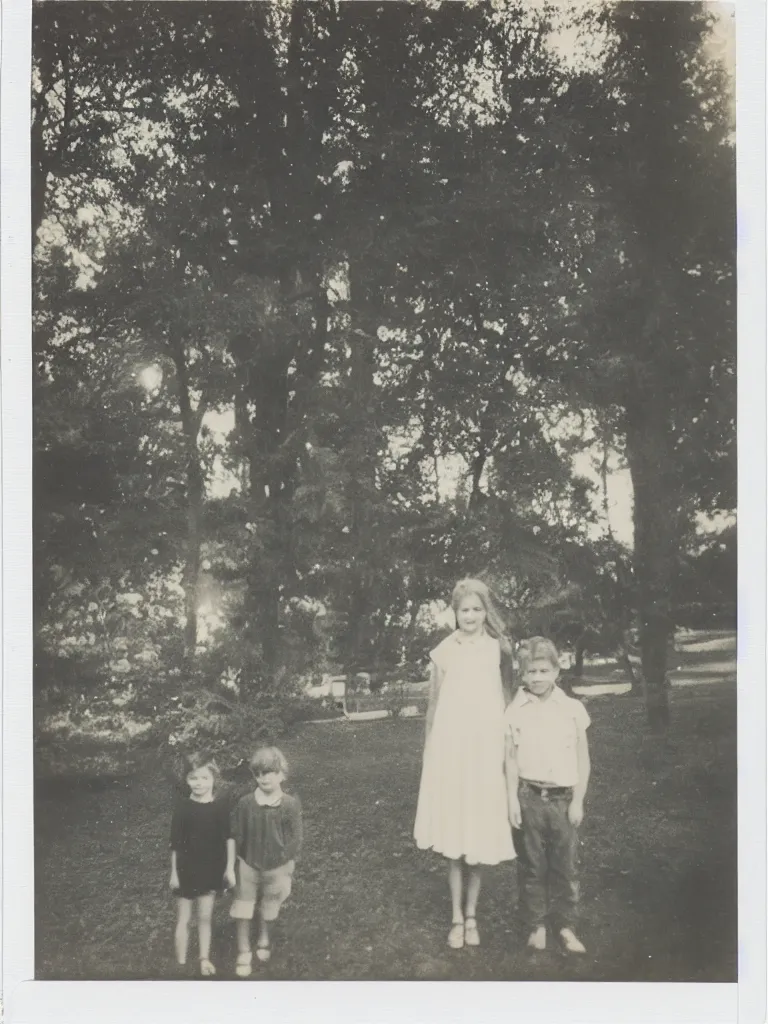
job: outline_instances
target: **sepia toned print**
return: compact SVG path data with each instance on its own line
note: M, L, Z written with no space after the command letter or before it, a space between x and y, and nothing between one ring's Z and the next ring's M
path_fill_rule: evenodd
M41 2L34 6L31 91L34 415L35 978L50 980L186 979L729 982L737 975L736 751L736 189L733 17L716 3L312 2Z

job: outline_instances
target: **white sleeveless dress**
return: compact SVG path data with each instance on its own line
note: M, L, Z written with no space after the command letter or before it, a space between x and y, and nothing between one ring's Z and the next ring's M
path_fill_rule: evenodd
M430 656L442 678L431 731L425 749L414 831L417 847L431 849L451 859L464 858L467 863L492 865L515 858L509 821L504 762L504 702L500 666L500 646L498 640L484 633L476 637L467 637L457 631L437 645Z

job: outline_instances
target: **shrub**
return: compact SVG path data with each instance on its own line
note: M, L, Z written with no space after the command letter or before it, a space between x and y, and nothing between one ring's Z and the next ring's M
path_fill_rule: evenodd
M321 699L306 697L298 697L287 704L284 710L284 718L286 726L308 721L323 719L336 719L343 718L343 712L338 705L340 704L337 698L329 696Z
M94 708L81 706L49 713L40 720L37 726L34 747L34 769L36 777L76 775L86 777L108 774L121 774L130 771L142 753L156 740L152 721L135 715L121 708Z
M250 754L256 745L274 743L284 733L291 719L290 708L273 701L252 700L245 702L233 696L225 696L208 690L203 689L183 695L173 702L164 720L162 743L174 755L196 749L205 749L215 757L223 771L229 770Z
M402 682L395 682L390 684L384 692L382 703L392 718L398 718L406 707L411 706L414 702L406 685Z

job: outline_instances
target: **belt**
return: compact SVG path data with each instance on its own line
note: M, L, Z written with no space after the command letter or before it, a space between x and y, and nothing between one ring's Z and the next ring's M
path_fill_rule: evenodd
M532 790L546 800L550 797L557 797L572 796L573 792L573 787L552 786L523 779L521 779L520 784Z

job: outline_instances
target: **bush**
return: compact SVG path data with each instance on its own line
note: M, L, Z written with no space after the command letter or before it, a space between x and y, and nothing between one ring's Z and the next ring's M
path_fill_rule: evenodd
M215 757L223 771L227 771L249 756L258 745L275 743L291 723L292 717L289 705L281 705L273 700L253 700L246 702L232 696L224 696L202 688L173 701L162 725L162 742L172 754L180 754L199 749L207 750Z
M119 775L130 771L144 751L157 740L150 720L138 717L122 709L79 707L47 714L37 725L34 747L34 771L36 777L79 775L84 778L108 774Z
M284 718L288 726L302 722L324 719L338 719L343 718L343 711L340 707L341 702L335 697L329 696L321 699L306 697L299 697L289 703L284 710Z
M413 705L414 701L406 685L402 682L395 682L390 684L384 692L382 701L383 705L390 714L392 718L398 718L406 707Z

